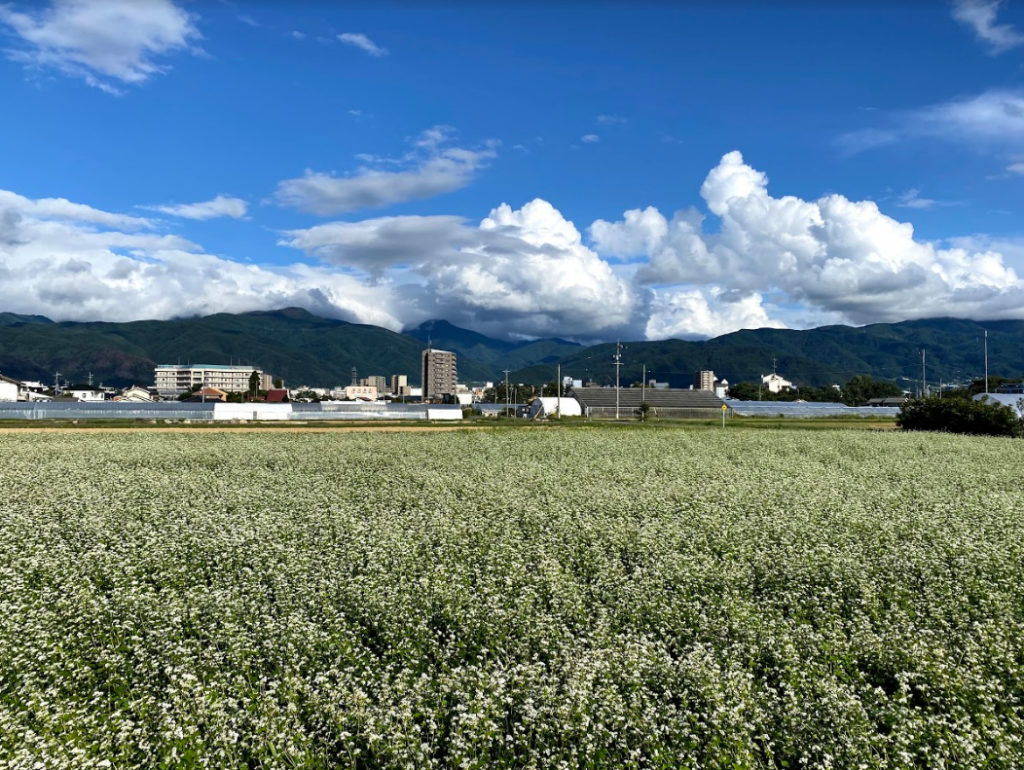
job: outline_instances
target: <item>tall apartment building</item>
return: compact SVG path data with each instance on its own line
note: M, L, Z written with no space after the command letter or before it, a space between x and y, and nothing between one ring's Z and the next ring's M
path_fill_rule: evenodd
M423 401L440 400L447 395L454 394L456 390L457 372L457 358L455 352L428 348L422 352L422 395Z
M694 374L693 385L693 390L710 391L715 391L714 383L716 379L713 371L709 370L702 370Z
M249 380L254 370L258 373L260 380L259 389L268 390L272 387L272 378L257 367L207 364L183 365L158 365L155 369L155 385L160 396L172 398L190 391L195 385L217 388L226 392L245 392L249 390Z
M407 375L392 374L391 379L391 387L390 391L393 396L407 396L411 395L411 389L408 383L408 379Z

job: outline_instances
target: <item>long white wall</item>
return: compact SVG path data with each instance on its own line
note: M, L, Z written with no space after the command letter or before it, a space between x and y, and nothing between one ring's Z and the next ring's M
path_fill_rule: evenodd
M292 413L292 404L233 403L215 403L214 408L214 420L289 420Z

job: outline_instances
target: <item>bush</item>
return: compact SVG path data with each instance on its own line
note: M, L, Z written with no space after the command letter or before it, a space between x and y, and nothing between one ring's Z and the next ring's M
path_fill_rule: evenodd
M1008 436L1021 436L1024 432L1024 423L1009 406L994 402L932 396L932 397L908 400L901 408L896 422L904 430L926 430L979 435Z

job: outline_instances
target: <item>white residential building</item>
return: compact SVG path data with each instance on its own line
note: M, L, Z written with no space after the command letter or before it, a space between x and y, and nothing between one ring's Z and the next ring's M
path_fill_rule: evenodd
M158 365L155 369L155 380L157 391L161 397L174 397L190 391L197 385L207 387L214 387L227 392L248 392L250 376L255 370L260 377L259 389L268 390L272 387L272 377L257 367L208 364L195 364L193 365Z
M153 402L154 398L148 390L139 386L133 385L122 393L118 400L132 402Z
M19 400L19 395L21 391L21 384L19 381L0 375L0 401L15 401Z
M774 372L761 377L763 383L771 393L778 393L784 389L790 389L794 388L793 383L787 380Z
M86 387L84 388L75 388L68 391L64 391L65 394L69 394L76 400L82 402L101 402L105 400L105 394L103 390L96 388Z

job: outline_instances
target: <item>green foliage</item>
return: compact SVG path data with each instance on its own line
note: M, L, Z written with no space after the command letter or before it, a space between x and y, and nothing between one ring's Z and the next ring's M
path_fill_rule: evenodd
M606 768L1018 768L1022 757L1024 513L1016 469L1024 460L1024 443L913 433L634 430L582 426L576 429L468 431L423 434L143 433L112 437L87 433L0 435L0 766L14 768L497 768L599 770Z
M745 382L731 385L729 389L729 397L741 400L756 400L789 402L799 400L811 402L831 402L840 401L849 406L859 406L874 398L898 397L902 395L902 391L896 383L874 380L870 375L856 375L838 390L829 385L821 387L805 386L772 393L762 384Z
M902 389L894 383L877 381L867 375L859 375L850 379L846 384L842 386L841 393L843 403L853 406L862 405L871 399L880 398L898 397L902 395Z
M910 400L903 405L897 420L899 426L905 430L941 431L964 434L1003 436L1021 436L1024 431L1024 425L1012 408L994 401L978 401L971 399L932 396L927 398Z

